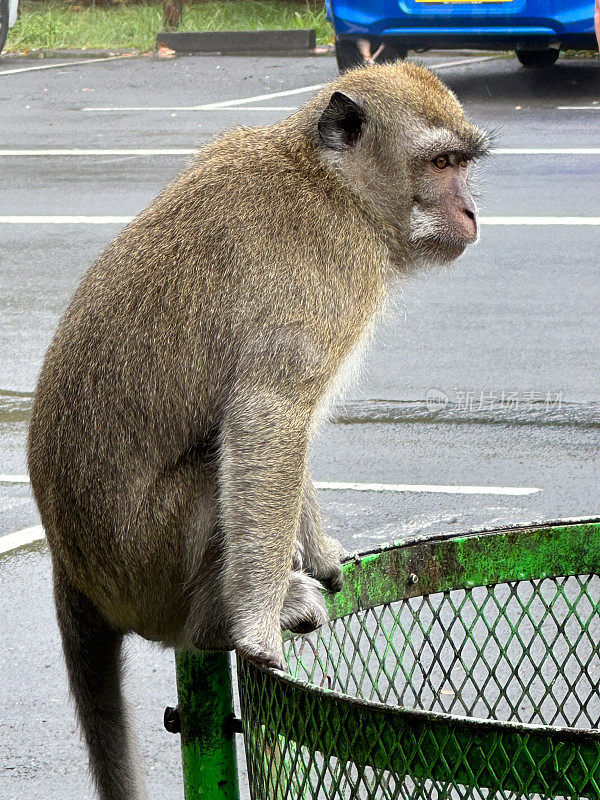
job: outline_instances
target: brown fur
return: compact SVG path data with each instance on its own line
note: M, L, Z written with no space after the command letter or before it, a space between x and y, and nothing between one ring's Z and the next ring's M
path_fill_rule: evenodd
M343 363L359 343L384 300L392 277L429 258L445 262L463 251L437 209L443 195L418 156L418 137L442 128L473 155L484 147L482 135L466 121L455 98L428 70L407 64L368 67L347 73L288 119L266 128L232 130L202 151L188 169L118 236L83 278L51 344L40 376L30 432L29 457L31 480L52 553L58 611L72 685L102 800L125 800L142 791L115 776L114 725L125 726L118 686L120 636L130 631L176 647L234 647L272 666L281 662L281 624L299 630L320 624L326 616L317 585L302 571L340 588L340 545L323 535L307 461L312 429ZM411 218L417 189L438 227L425 246L411 238ZM361 119L361 130L352 139L335 121L355 101L351 119ZM109 681L109 711L94 693ZM122 773L132 772L131 758L123 750ZM110 641L105 660L94 642ZM330 98L335 90L345 94L335 108Z

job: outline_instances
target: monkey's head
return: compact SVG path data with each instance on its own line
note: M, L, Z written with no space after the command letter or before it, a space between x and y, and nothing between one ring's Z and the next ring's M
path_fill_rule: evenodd
M453 260L478 239L478 214L468 183L472 161L488 152L488 135L468 122L456 97L429 69L410 63L393 63L350 70L317 96L314 109L318 135L315 139L321 159L348 187L376 210L397 243L402 243L398 261L405 263L443 264Z

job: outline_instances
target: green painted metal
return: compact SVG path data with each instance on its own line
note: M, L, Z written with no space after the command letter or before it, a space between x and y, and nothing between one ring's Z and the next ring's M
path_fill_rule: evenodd
M239 800L238 772L233 727L233 705L230 654L225 652L209 651L198 653L187 651L178 651L176 655L176 665L179 711L181 722L181 742L185 800Z
M460 536L419 538L382 547L375 552L358 556L344 565L344 584L342 592L328 598L329 613L336 618L397 599L448 590L511 581L595 572L600 569L600 521L591 521L578 524L554 524L486 531Z
M365 800L387 798L382 778L393 783L397 798L422 798L421 792L412 793L403 785L409 779L427 780L440 797L452 796L440 793L441 786L455 788L461 798L468 789L485 789L486 793L474 797L508 797L511 791L521 798L533 796L597 799L600 795L600 734L596 731L575 731L514 725L425 713L362 702L351 702L327 690L311 687L311 691L304 691L288 679L279 679L277 687L272 686L273 677L252 664L243 663L244 714L248 719L251 744L248 751L254 798L264 800L301 797L294 793L293 781L300 783L300 773L308 776L312 788L306 798L337 798L355 797ZM264 756L277 750L279 759L265 762ZM355 796L348 793L354 783L360 787ZM370 782L358 778L369 770Z
M290 675L274 674L239 659L238 672L252 800L530 800L600 798L600 519L414 540L352 558L346 565L343 592L328 599L333 622L310 635L287 638L284 649Z
M332 620L316 632L303 636L286 636L284 651L290 674L273 673L238 659L238 674L251 800L600 800L600 518L412 540L353 557L344 566L344 588L339 594L327 598ZM186 800L239 800L232 721L231 671L228 653L176 654Z

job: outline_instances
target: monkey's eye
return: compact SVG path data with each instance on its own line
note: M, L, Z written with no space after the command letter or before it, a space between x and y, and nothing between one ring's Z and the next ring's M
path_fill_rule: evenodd
M437 169L442 169L446 168L449 164L449 160L445 155L439 155L431 161Z
M467 168L469 163L468 160L463 158L460 162L460 167L464 168L465 169Z

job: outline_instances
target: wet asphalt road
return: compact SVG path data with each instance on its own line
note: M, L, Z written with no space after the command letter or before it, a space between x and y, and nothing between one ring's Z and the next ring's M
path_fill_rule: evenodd
M362 376L335 420L324 428L314 449L314 475L318 481L523 487L541 490L524 496L423 493L321 491L327 526L352 550L417 532L597 514L600 507L598 480L600 343L598 226L483 226L482 241L451 270L415 277L406 283L376 336ZM234 124L266 124L290 113L279 108L299 105L309 94L270 98L229 110L172 110L181 107L263 95L321 83L337 74L332 58L197 58L166 60L131 59L12 74L7 72L35 62L0 62L0 215L134 215L186 164L182 155L7 156L1 151L43 148L193 148ZM48 556L43 543L0 558L0 796L13 800L79 799L92 796L66 690L52 606ZM57 320L84 269L119 230L120 225L0 225L0 475L25 473L24 438L37 371ZM509 59L460 65L440 72L478 124L496 130L498 148L600 148L600 62L563 62L549 73L528 72ZM480 205L484 216L600 216L600 154L495 155L479 169ZM175 699L170 653L132 641L128 682L151 796L181 797L177 739L162 730L162 708ZM0 484L0 537L39 522L26 484ZM460 61L460 55L426 55L426 64ZM85 109L152 106L171 110L95 111Z

